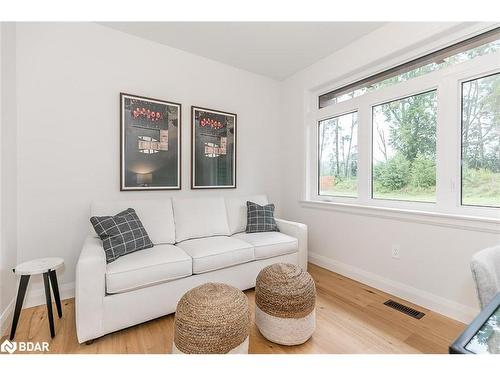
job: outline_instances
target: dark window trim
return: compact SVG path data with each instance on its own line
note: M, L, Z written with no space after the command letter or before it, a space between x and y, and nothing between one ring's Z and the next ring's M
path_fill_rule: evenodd
M320 109L327 106L321 106L321 97L328 96L332 99L345 93L353 91L359 88L365 87L388 78L401 74L428 64L434 62L438 62L448 57L495 40L500 39L500 26L496 28L459 42L453 44L405 63L396 66L379 73L373 75L331 91L318 96L318 108Z

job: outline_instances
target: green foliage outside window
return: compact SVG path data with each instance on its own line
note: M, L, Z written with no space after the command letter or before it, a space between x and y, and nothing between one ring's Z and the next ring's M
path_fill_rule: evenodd
M357 146L357 123L358 121L357 112L353 112L321 121L319 124L319 170L320 177L319 186L319 195L357 196L357 163L358 159Z
M430 158L426 157L422 155L418 155L413 161L411 177L411 185L418 189L426 189L434 187L436 184L436 165L434 160Z
M468 205L491 206L500 207L500 74L496 74L463 83L462 88L462 204Z
M432 91L378 105L373 108L373 198L424 201L435 201L436 169L436 127L437 105L437 91Z

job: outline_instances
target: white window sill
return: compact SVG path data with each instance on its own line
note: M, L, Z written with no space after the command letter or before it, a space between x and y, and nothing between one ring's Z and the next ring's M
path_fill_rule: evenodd
M350 214L375 217L386 219L410 222L447 227L458 229L500 234L500 219L471 216L414 210L363 205L357 204L332 202L309 200L298 201L302 207L315 209L328 210Z

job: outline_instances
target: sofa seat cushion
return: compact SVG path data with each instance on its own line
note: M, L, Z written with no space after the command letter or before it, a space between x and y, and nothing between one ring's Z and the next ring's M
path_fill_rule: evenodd
M248 262L254 260L254 249L252 245L237 238L224 236L216 236L197 239L188 240L181 242L176 245L183 249L188 255L192 257L193 265L193 273L198 274L232 266Z
M107 265L106 270L106 291L108 294L119 293L141 288L160 283L189 276L192 274L192 259L183 250L176 246L168 244L156 245L155 247L128 254Z
M263 259L293 253L298 251L298 240L295 238L280 232L261 232L257 233L239 233L232 236L232 238L237 238L253 245L254 249L255 259Z

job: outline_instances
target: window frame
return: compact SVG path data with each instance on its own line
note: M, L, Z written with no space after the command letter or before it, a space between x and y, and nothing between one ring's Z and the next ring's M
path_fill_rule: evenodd
M462 151L461 118L461 82L472 80L500 72L500 51L497 52L482 56L405 81L373 91L352 99L321 108L317 108L318 96L326 90L309 91L309 105L310 111L306 116L307 131L308 137L306 174L304 196L305 200L380 208L396 209L490 218L499 218L499 208L484 206L469 206L461 204L461 179L461 155ZM372 127L373 115L372 108L378 105L437 89L436 159L436 203L373 198L372 177L372 143L373 131ZM319 121L357 111L358 115L358 181L357 197L319 195L319 153ZM454 128L448 125L455 124Z
M319 158L320 138L320 134L319 130L321 122L324 121L355 113L357 114L358 120L357 118L358 123L356 126L356 135L358 140L359 134L359 115L357 110L353 110L355 111L350 111L340 114L333 116L328 117L317 121L317 138L316 142L317 146L317 158L316 156L317 164L317 188L316 193L318 196L327 197L355 198L357 198L359 195L358 191L359 187L358 185L359 181L356 177L356 195L351 196L349 195L337 195L321 194L321 183L320 179L321 175L321 161ZM357 142L357 146L359 150L359 147Z

